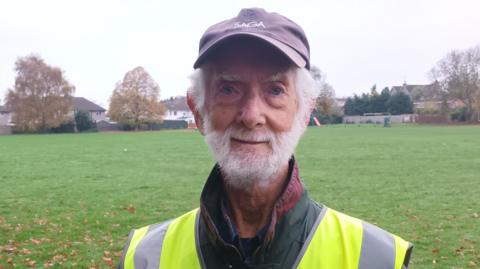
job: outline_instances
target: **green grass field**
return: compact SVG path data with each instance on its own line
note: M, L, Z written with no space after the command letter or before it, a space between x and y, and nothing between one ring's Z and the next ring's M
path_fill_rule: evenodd
M201 136L196 131L165 131L161 132L74 134L66 135L26 135L0 136L0 268L70 268L111 268L116 264L130 229L171 218L198 206L199 194L213 163ZM389 128L366 126L331 126L320 128L310 128L299 146L296 154L301 170L301 175L312 198L333 208L374 223L413 242L415 246L411 268L480 268L480 127L432 127L399 125Z

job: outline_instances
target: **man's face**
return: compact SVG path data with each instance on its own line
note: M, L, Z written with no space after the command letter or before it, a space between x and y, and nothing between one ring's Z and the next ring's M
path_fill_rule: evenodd
M289 131L297 109L294 72L287 63L269 48L257 42L239 43L230 46L219 53L213 63L213 73L207 87L206 107L209 115L213 130L223 132L234 125L253 132L260 133L267 130L277 133ZM232 150L248 150L264 154L270 150L269 142L265 141L254 141L232 138L231 142Z
M286 165L304 129L297 116L297 95L295 87L295 70L288 61L271 48L257 41L242 40L242 42L233 42L223 47L210 62L211 71L206 83L205 109L207 114L204 115L206 140L218 161L227 181L241 187L249 182L267 180L275 175L278 170Z

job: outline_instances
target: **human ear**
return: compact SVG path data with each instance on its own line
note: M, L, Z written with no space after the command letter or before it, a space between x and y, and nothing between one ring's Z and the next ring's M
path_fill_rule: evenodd
M202 135L205 135L204 124L203 118L198 111L196 107L196 104L194 99L189 92L188 94L187 92L187 104L194 116L195 122L198 129Z

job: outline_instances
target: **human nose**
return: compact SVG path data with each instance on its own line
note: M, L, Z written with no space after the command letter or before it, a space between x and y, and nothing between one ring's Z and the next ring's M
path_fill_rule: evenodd
M242 102L238 117L238 121L240 121L246 128L252 129L263 126L266 122L266 119L264 111L264 105L261 98L257 93L251 92L250 94L246 95L243 102Z

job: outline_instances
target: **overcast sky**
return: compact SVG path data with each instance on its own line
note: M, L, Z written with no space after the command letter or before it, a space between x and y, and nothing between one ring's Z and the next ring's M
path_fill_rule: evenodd
M221 20L235 16L242 7L260 7L283 14L304 27L311 46L311 62L322 70L339 97L366 92L376 83L379 90L386 86L402 85L404 81L410 84L422 84L430 82L427 73L445 54L454 49L465 49L480 44L480 0L357 0L291 1L281 0L249 1L204 0L200 1L125 1L119 0L105 1L1 0L0 5L0 97L3 101L8 88L13 87L15 78L14 67L15 59L34 53L40 55L48 64L60 67L65 73L68 80L76 86L75 95L85 97L108 109L108 101L116 82L122 79L126 72L138 66L143 66L157 82L161 89L161 98L185 94L189 84L188 76L192 71L200 37L207 27Z

